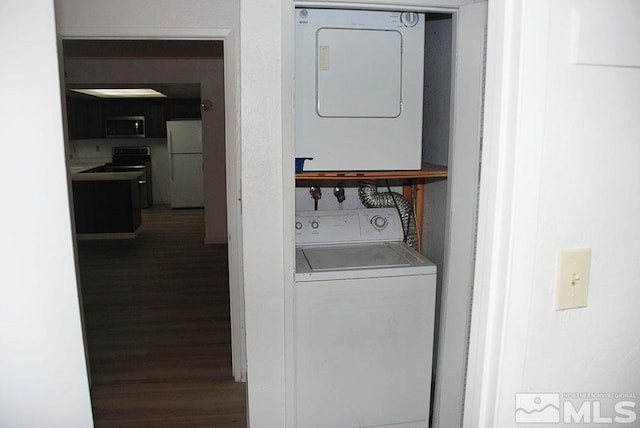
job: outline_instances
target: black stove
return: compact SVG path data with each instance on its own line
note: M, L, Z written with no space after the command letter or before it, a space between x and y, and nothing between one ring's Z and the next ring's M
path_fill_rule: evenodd
M153 205L152 181L151 158L151 149L147 146L139 146L135 147L112 147L112 162L106 166L107 171L115 172L134 171L143 172L139 179L140 203L141 208L147 208Z
M150 147L112 147L112 165L137 165L151 162L151 152Z

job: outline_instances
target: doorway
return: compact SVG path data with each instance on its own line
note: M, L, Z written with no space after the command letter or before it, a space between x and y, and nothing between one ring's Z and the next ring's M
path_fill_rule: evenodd
M168 96L166 102L148 102L137 100L132 104L144 110L148 129L154 130L144 139L118 139L116 143L100 133L101 119L107 112L102 102L83 99L83 108L71 109L67 98L67 113L70 125L74 122L74 115L81 111L85 116L75 123L95 124L95 130L69 126L67 150L69 163L80 162L88 158L92 161L109 159L112 145L152 145L152 161L155 167L153 171L156 200L165 222L172 222L174 217L184 216L188 210L162 210L162 204L167 203L167 182L168 170L165 125L166 119L187 119L199 115L203 122L203 138L205 195L204 210L199 210L202 230L201 244L217 247L227 245L227 206L219 201L226 201L227 161L230 157L225 149L229 140L225 134L226 122L225 113L224 50L222 40L63 40L66 87L67 91L78 86L130 87L143 85L153 87ZM242 380L244 357L242 347L234 350L233 368L230 363L224 368L229 374L229 379ZM158 217L158 208L153 207L147 212L143 212L143 219L153 223ZM112 102L111 108L127 110L127 103ZM239 340L227 330L227 335L233 336L235 349ZM185 268L183 280L188 280L190 273ZM226 258L237 267L238 261L231 262L232 256ZM226 262L224 268L228 272L230 265ZM237 315L230 323L239 321ZM242 322L236 331L242 331ZM235 314L243 312L235 309Z

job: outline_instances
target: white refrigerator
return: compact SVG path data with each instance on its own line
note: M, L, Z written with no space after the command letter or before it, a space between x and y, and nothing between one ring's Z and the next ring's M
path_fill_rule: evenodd
M204 196L202 142L202 122L198 120L181 120L179 121L167 121L167 138L169 162L170 188L171 208L204 207Z

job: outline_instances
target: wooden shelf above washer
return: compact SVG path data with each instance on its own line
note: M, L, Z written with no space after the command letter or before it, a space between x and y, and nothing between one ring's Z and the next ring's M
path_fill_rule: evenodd
M421 170L399 171L312 171L296 173L296 179L298 182L323 181L339 181L390 180L401 180L403 187L403 194L408 201L415 205L415 211L418 234L418 250L421 250L423 237L422 228L422 224L424 213L423 205L424 203L424 190L425 182L446 179L448 174L448 170L446 166L427 163L423 163Z
M388 179L421 179L446 178L448 173L446 166L427 163L423 163L421 170L363 171L311 171L296 173L296 180L302 180L306 181L317 180L365 180Z

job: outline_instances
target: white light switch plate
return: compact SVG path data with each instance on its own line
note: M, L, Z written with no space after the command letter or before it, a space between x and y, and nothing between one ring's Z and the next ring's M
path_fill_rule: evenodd
M559 253L558 259L555 309L559 310L575 308L586 307L588 302L588 290L590 279L591 249L574 249L570 250L564 250Z

